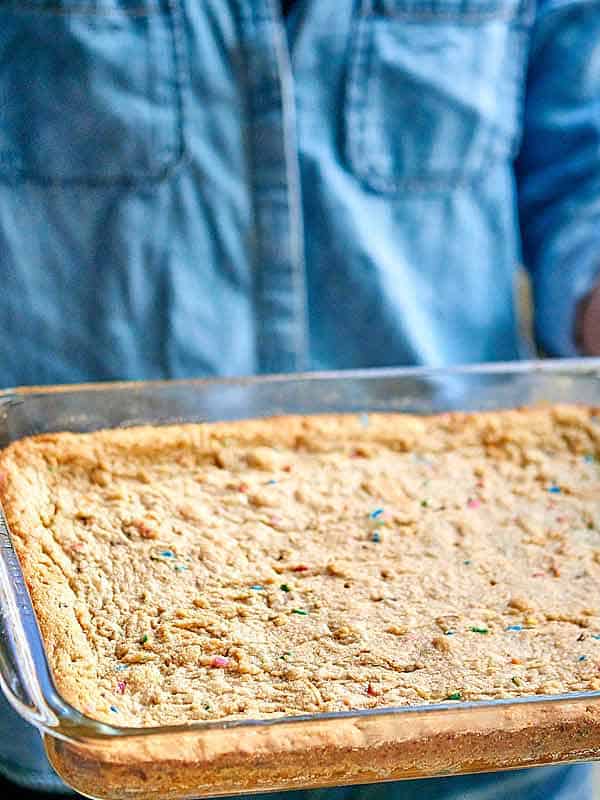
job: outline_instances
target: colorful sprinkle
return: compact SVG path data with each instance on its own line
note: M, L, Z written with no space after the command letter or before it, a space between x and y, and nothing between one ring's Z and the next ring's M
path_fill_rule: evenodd
M277 484L277 480L273 479L272 479L267 482L267 485L273 485Z
M178 572L186 571L189 568L185 565L177 564L174 567L175 571Z
M455 634L455 631L453 630L448 630L444 632L444 635L449 636L451 636Z
M360 423L363 428L367 428L368 427L370 423L369 416L367 413L362 413L359 418L360 419Z
M124 681L121 681L117 682L117 689L120 694L124 694L126 686L126 682Z
M471 509L473 509L477 508L481 505L481 501L478 499L469 499L467 503L467 507Z
M516 686L519 686L521 682L516 676L512 676L511 680Z
M385 513L383 508L377 508L369 514L369 517L374 520L378 518Z
M465 565L470 565L472 563L471 560L467 559L468 560L464 560L463 563Z
M457 691L452 693L448 695L446 699L449 700L461 700L462 698L461 693Z
M256 584L249 587L254 591L260 591L264 590L264 586Z
M584 655L582 655L578 657L578 661L581 662L586 660L586 656Z
M292 572L301 572L308 571L309 569L308 565L301 564L292 568Z
M376 690L370 682L367 687L367 694L370 696L379 696L380 692L377 689Z
M421 507L425 507L424 508L428 507L428 501L427 499L423 499L421 502Z
M600 634L592 634L591 638L595 640L600 640Z
M140 642L140 644L144 644L148 642L149 638L147 634L145 634L141 637Z
M119 672L127 670L129 667L129 665L120 664L116 666L116 671L120 671Z
M280 657L281 660L287 661L287 657L288 658L292 655L291 652L284 652Z
M227 668L230 662L229 658L222 656L214 656L211 662L211 667L216 668Z
M508 631L522 631L523 627L521 625L515 624L517 625L512 625L507 627L505 630Z
M114 713L119 713L117 707L113 705L110 706L110 711Z
M291 613L304 616L308 615L308 611L301 609L297 608L293 608Z
M546 573L537 571L539 572L532 573L532 577L545 577L546 575Z
M172 558L174 557L174 553L170 550L163 550L159 555L165 558Z
M381 536L379 532L375 531L372 535L372 541L375 543L380 543L381 541Z
M596 460L594 454L586 454L583 458L584 462L588 463L592 463Z
M561 488L555 485L551 485L547 490L549 493L553 494L557 494L561 493Z
M287 583L283 583L279 587L281 591L288 593L292 590L291 589Z
M486 628L474 626L470 626L470 631L475 633L482 634L488 634L489 632L490 631Z
M243 483L241 484L240 484L238 488L239 492L244 493L248 492L249 488L247 484Z

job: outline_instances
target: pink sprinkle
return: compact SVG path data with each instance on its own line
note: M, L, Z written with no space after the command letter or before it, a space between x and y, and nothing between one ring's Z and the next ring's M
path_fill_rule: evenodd
M269 524L274 527L279 527L282 523L282 519L279 517L275 516L271 516L269 519Z
M78 551L82 549L84 545L83 544L82 542L79 542L72 544L70 547L71 550L75 550Z
M248 490L248 485L244 483L243 483L238 486L240 493L246 493Z
M467 504L468 508L472 509L477 508L481 505L481 501L478 499L470 499Z
M215 656L212 660L211 667L216 668L227 668L230 662L229 658L221 656Z
M547 573L543 572L536 572L532 574L532 577L545 577Z
M124 695L126 685L126 681L119 681L117 684L117 688L119 693Z
M309 569L308 565L301 564L292 568L293 573L294 572L301 572L308 571Z
M378 696L380 693L373 687L371 683L369 683L367 689L367 694L370 696Z
M567 521L567 517L563 515L561 515L556 517L556 522L559 523L563 523Z

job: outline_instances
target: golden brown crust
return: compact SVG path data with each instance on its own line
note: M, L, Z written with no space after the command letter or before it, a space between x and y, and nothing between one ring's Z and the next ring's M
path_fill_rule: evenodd
M595 408L562 406L480 414L289 417L239 422L45 435L16 442L0 455L0 495L34 603L57 684L63 696L90 716L116 724L152 726L206 719L249 718L595 690L599 688L600 616L596 598L600 570L599 433ZM580 731L579 756L598 743L595 705L506 712L506 731L497 717L447 717L430 717L403 727L383 717L370 728L377 745L362 731L362 721L323 723L316 784L408 777L426 762L426 772L482 769L492 742L504 765L559 758L575 728ZM229 783L231 792L265 785L270 770L282 783L303 779L315 758L315 736L290 728L284 750L294 754L287 762L277 732L237 732L223 763L215 751L218 735L197 738L180 754L187 767L183 780ZM127 774L107 749L90 755L50 742L51 757L66 773L77 761L80 781L97 758L112 770L114 793ZM145 764L135 792L163 780L136 744L134 761ZM533 719L540 726L538 754L523 748ZM356 756L361 750L369 750L369 768Z

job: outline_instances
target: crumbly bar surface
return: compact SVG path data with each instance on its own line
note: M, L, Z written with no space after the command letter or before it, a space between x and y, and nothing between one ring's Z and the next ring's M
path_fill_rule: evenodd
M600 689L600 418L594 408L563 406L481 414L284 417L253 421L45 435L14 443L0 455L0 496L30 589L57 685L64 697L89 716L119 725L151 726L236 717L249 718L593 690Z

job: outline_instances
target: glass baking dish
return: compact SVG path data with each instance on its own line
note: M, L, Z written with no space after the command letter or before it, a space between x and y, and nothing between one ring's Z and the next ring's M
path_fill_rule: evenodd
M263 720L199 723L178 727L127 729L100 723L81 714L60 697L54 685L26 585L4 519L0 513L0 683L13 707L42 733L50 761L66 783L85 795L101 798L186 798L353 784L513 768L560 762L590 760L600 756L600 692L467 703L463 702ZM245 418L290 413L396 411L424 414L452 410L487 410L550 402L600 404L600 360L500 364L448 369L400 369L221 380L132 383L17 389L0 393L0 447L30 434L64 430L87 431L107 427Z

